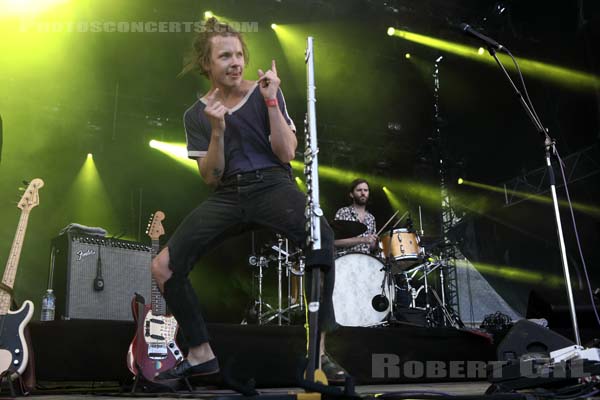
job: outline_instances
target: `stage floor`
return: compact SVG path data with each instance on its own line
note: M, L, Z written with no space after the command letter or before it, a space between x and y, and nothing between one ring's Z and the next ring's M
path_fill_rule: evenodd
M41 383L47 385L47 389L33 391L29 397L49 400L70 399L68 400L87 399L100 396L105 399L116 399L126 397L134 397L141 400L145 399L168 398L191 398L208 399L235 396L244 397L231 390L224 390L212 387L196 387L193 392L181 391L174 393L139 393L134 394L128 393L119 393L120 388L116 386L106 386L99 389L97 382L95 388L90 383L88 387L84 382L76 382L77 387L67 389L63 383L60 387L53 383ZM426 392L452 395L473 396L483 395L491 383L485 382L449 382L444 383L401 384L379 385L362 385L355 388L357 394L367 397L385 393L410 392ZM270 396L304 393L303 389L291 387L289 388L268 388L258 389L259 394Z

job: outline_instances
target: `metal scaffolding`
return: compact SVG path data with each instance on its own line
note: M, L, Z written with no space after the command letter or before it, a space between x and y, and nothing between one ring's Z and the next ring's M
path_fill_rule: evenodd
M509 207L527 200L533 196L538 195L543 195L549 191L549 187L547 179L547 168L544 166L502 183L505 194L505 207ZM563 159L564 165L565 175L569 184L579 181L599 173L600 171L600 147L596 144L571 154ZM559 174L557 174L557 188L564 186Z
M434 81L434 106L435 136L438 143L439 153L439 169L441 196L441 215L442 219L441 228L441 233L443 244L440 256L442 260L442 271L444 283L442 290L442 299L446 306L452 309L456 315L460 315L458 283L456 267L456 257L460 252L452 242L449 237L450 232L459 221L452 206L451 197L448 190L449 177L445 154L445 139L442 134L439 101L440 80L439 79L439 64L443 57L439 57L435 62L433 75Z

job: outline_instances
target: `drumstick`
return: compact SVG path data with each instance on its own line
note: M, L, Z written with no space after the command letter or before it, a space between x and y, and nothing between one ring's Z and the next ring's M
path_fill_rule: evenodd
M377 233L377 235L378 237L381 233L393 219L399 212L399 210L397 210L389 219L384 225Z
M406 211L403 215L392 227L392 229L396 227L408 214L410 212Z

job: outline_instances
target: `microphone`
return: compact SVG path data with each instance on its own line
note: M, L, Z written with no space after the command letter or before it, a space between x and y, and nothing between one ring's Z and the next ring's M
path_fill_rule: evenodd
M492 39L487 36L480 33L474 29L469 25L465 23L461 23L460 28L464 33L474 37L484 42L493 48L498 51L502 50L504 47Z

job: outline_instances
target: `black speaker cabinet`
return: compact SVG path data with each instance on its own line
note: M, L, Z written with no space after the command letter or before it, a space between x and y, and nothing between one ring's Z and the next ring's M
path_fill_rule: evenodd
M549 329L527 320L519 320L514 325L504 337L498 346L497 351L497 356L499 361L507 361L518 358L527 353L541 353L548 354L553 351L576 344L569 339Z
M151 288L151 247L136 242L79 234L68 233L55 238L52 242L54 256L50 273L50 281L56 296L56 318L68 319L133 320L130 303L135 293L142 294L149 303Z

